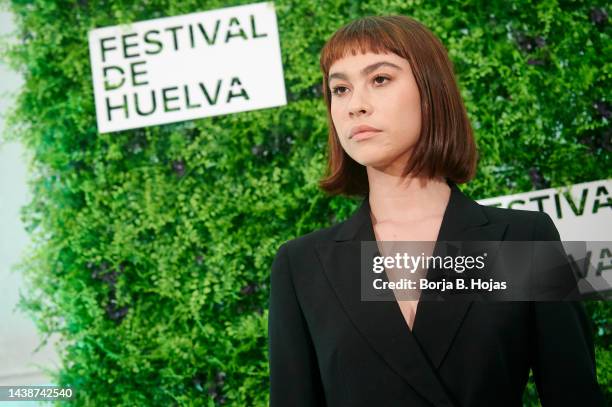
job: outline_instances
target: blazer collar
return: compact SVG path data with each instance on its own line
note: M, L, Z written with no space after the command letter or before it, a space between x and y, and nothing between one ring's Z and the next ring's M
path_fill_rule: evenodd
M342 224L331 242L317 244L317 251L327 278L345 311L360 333L393 370L403 377L414 390L436 406L449 406L455 405L436 373L473 301L419 301L412 332L407 325L396 301L361 301L360 260L361 241L376 241L370 214L369 196L366 196L357 211ZM480 205L462 193L454 182L447 180L452 192L444 213L437 241L502 240L507 224L491 223Z

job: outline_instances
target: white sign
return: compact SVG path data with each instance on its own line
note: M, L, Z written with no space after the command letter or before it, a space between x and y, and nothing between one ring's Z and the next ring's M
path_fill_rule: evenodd
M570 243L563 246L569 257L573 271L582 278L578 285L580 291L587 299L591 294L593 299L612 298L612 195L612 178L577 184L564 188L554 188L479 200L478 202L483 205L517 209L541 211L546 212L552 219L559 232L561 241ZM583 246L572 244L575 242L584 242Z
M604 179L596 181L575 184L568 188L554 188L479 200L478 202L483 205L517 209L542 211L550 215L561 236L561 240L568 241L612 241L612 179Z
M89 44L98 131L104 133L225 114L286 105L286 96L275 9L272 1L138 22L128 25L99 28L89 32Z

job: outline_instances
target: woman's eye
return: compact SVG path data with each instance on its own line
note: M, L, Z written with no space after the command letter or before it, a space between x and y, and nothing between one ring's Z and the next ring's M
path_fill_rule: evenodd
M332 87L332 94L339 96L343 94L345 92L339 93L338 94L338 90L341 89L346 89L346 87L342 86Z
M378 79L388 80L391 79L385 76L379 76L381 75L377 76L374 79L375 83ZM379 84L383 84L385 82L376 82Z
M342 96L342 95L347 92L340 91L347 88L343 86L337 86L332 88L331 93L334 95L338 96ZM373 81L379 85L381 85L385 83L385 81L389 81L390 79L389 77L379 75L375 77L374 77ZM382 81L378 80L382 79Z

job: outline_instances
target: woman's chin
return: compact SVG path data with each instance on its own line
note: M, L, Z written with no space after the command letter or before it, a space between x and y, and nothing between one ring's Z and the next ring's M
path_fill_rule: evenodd
M385 167L390 160L386 157L382 157L378 155L374 154L360 154L353 158L353 159L360 164L367 167L372 167L376 168Z

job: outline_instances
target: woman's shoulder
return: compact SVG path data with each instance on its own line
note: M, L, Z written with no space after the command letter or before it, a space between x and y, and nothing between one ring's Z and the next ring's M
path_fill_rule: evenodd
M289 263L296 267L308 267L317 257L317 245L334 242L334 238L338 229L343 222L328 227L320 228L287 240L278 246L276 257L277 259L283 256L287 256Z
M285 245L293 250L302 250L315 247L315 245L334 241L334 237L341 226L344 222L340 222L330 226L317 229L288 240L284 242L281 246Z
M548 217L549 215L544 212L533 210L529 210L509 208L505 208L490 206L479 204L482 209L490 220L496 222L518 222L533 221L543 217Z
M551 217L546 212L534 210L529 210L509 208L503 208L483 205L479 204L491 223L506 223L512 227L529 231L532 238L536 240L550 240L547 238L556 238L558 232Z

